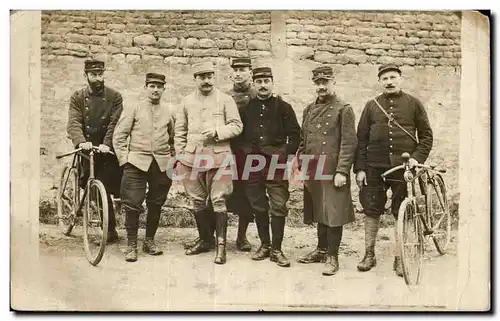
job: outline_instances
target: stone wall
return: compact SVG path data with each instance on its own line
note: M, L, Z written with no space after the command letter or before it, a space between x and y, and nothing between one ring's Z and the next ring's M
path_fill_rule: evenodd
M124 98L124 108L129 108L143 98L144 74L154 69L167 75L167 85L162 101L174 105L195 88L189 64L202 59L212 59L218 66L216 85L225 91L231 87L229 56L251 56L254 64L267 64L272 67L275 75L275 91L292 104L300 123L303 110L315 97L311 74L311 69L323 64L331 65L335 71L337 93L352 105L358 120L365 103L381 91L376 75L378 64L393 59L401 63L405 79L403 89L421 100L426 108L434 131L435 141L429 161L448 169L445 179L455 205L458 199L458 169L460 94L460 50L460 17L451 13L429 13L287 12L74 12L44 12L42 16L42 83L41 148L41 198L50 201L54 199L58 170L66 160L56 161L55 155L72 149L66 133L67 111L71 93L84 86L83 63L86 57L98 55L106 60L106 84L120 92ZM302 204L301 186L291 186L291 207L300 208ZM182 192L183 188L179 183L174 183L170 194ZM353 185L353 196L357 199L358 188ZM411 57L410 52L421 52L419 57ZM336 38L320 39L327 36Z
M65 55L80 57L99 56L129 61L144 59L172 61L171 57L183 57L182 62L189 63L188 57L269 57L281 43L271 43L272 24L277 24L284 18L285 28L282 36L287 47L287 56L293 58L311 59L323 63L344 64L380 64L392 61L401 65L456 66L460 64L460 15L449 12L365 12L317 11L250 12L172 11L44 11L42 15L42 54L50 58Z
M166 11L153 12L133 11L44 11L42 15L42 55L53 56L69 55L79 57L102 56L131 61L141 59L152 60L170 57L254 57L270 55L270 31L271 21L269 12L212 12L208 11L198 12Z
M390 62L394 62L400 65L433 65L454 66L459 65L460 57L460 18L457 14L443 12L435 13L395 12L391 13L369 12L317 12L313 13L300 11L287 12L286 27L286 40L292 52L296 52L304 58L313 59L319 62L343 64L362 64L367 63L380 64Z

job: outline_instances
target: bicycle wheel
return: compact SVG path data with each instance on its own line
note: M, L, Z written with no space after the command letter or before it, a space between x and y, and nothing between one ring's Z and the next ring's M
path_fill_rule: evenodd
M79 204L79 190L77 172L76 168L65 165L61 171L59 185L56 198L57 204L57 224L64 235L70 235L75 224L76 220L76 214Z
M427 186L427 198L428 220L429 227L433 232L431 236L437 250L441 255L445 254L451 239L451 218L449 210L445 184L443 179L440 174L436 174Z
M398 241L397 245L399 248L405 282L410 286L418 284L420 279L422 267L422 260L424 247L421 224L417 215L415 205L412 199L406 198L402 203L399 209L397 225Z
M104 185L98 180L93 179L89 182L87 195L85 202L83 217L84 245L87 260L94 266L100 262L103 256L105 248L108 228L108 204Z

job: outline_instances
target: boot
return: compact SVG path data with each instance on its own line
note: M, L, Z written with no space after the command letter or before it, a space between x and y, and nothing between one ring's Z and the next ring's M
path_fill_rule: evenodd
M318 244L317 248L313 251L305 255L306 256L299 257L297 261L300 263L308 264L311 263L325 263L327 259L327 234L326 236L327 230L327 226L326 226L318 222L317 228Z
M285 217L271 216L272 242L272 248L270 258L271 262L276 262L278 266L283 267L288 267L291 265L290 261L286 258L281 249L281 246L284 235Z
M126 210L125 225L127 233L127 248L125 254L125 260L128 262L133 262L137 261L137 237L139 221L139 212L128 210Z
M223 212L219 212L221 213L216 213L216 232L217 238L216 255L214 263L219 264L225 264L226 260L226 250L227 228L227 224L228 218L227 213Z
M127 248L125 254L125 260L128 262L136 262L137 260L138 251L137 250L137 239L129 239L127 242Z
M197 225L199 236L199 241L192 247L187 249L185 253L187 255L196 255L201 253L210 251L211 247L212 247L209 240L211 239L210 234L210 228L207 221L208 218L204 210L200 211L195 211L194 214Z
M363 259L359 263L357 267L358 270L363 272L368 271L372 268L376 266L375 247L376 239L379 227L379 217L374 217L366 215L365 218L365 255Z
M403 277L403 271L402 267L401 258L399 256L395 256L395 259L393 265L393 269L396 273L397 276L402 277Z
M260 213L256 214L256 223L259 236L261 243L260 247L257 250L252 256L252 260L260 261L270 257L270 251L271 247L270 243L269 223L269 219L268 214L264 212L265 213Z
M243 252L250 252L252 247L246 236L247 230L249 224L248 220L241 216L239 217L238 226L238 231L237 235L236 244L237 249Z
M336 274L339 269L338 254L339 249L343 231L343 227L342 226L338 227L327 227L328 251L328 255L327 260L325 266L325 270L321 273L326 276L331 276Z
M207 219L210 223L210 227L211 243L210 241L211 248L215 248L215 237L213 236L215 229L215 215L212 209L208 208L204 210L204 215L206 215ZM186 250L190 248L195 246L199 241L200 243L200 238L198 235L198 237L194 239L183 244L184 249ZM196 223L198 228L198 221L196 221ZM195 220L196 220L196 216L195 215Z
M156 244L153 238L151 237L146 237L143 244L142 250L146 253L154 256L163 254L163 252Z

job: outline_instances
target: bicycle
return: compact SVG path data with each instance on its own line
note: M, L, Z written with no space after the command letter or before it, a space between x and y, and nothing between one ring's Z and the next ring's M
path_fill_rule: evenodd
M420 171L412 171L409 165L410 153L402 153L403 164L390 169L382 174L383 181L392 173L399 170L404 170L403 178L406 183L408 194L399 207L397 223L397 235L396 246L400 255L405 283L410 287L419 283L423 266L422 260L427 242L432 239L436 249L440 255L444 255L451 240L451 221L446 192L446 187L441 174L446 173L446 169L439 169L432 165L417 164L416 168ZM415 184L418 179L420 187L421 196L417 195L418 191ZM425 203L421 204L423 198Z
M82 147L61 155L57 155L55 159L60 159L74 154L71 165L66 165L61 169L60 180L57 195L57 223L63 234L69 236L77 222L77 218L83 217L83 232L84 246L86 257L90 264L96 266L101 260L104 254L108 230L108 206L113 205L108 203L106 190L102 182L94 177L94 152L98 151L97 147L93 146L88 155L82 152ZM79 181L82 158L87 159L90 164L90 174L82 194L80 190ZM111 151L109 153L115 155Z

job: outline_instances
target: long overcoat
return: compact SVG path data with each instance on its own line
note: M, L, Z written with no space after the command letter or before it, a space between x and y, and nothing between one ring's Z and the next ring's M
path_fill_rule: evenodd
M357 144L357 140L355 128L355 117L351 106L340 99L337 95L329 96L326 101L321 103L317 100L304 109L300 146L297 154L299 158L299 167L309 175L309 179L305 181L305 198L304 219L305 223L312 221L321 223L331 227L340 226L354 221L354 211L351 194L351 182L350 178L351 170L354 161ZM347 178L347 184L342 187L334 187L334 178L336 173L343 173ZM309 155L313 157L306 166L303 156L301 161L301 155Z

